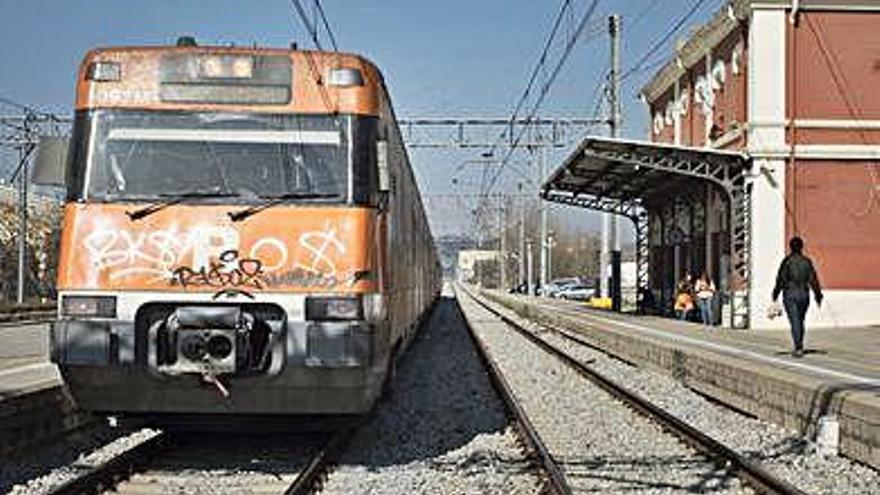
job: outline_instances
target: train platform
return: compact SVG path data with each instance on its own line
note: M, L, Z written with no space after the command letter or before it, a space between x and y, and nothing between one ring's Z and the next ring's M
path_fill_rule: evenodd
M814 439L821 429L824 435L838 433L840 454L880 469L880 327L840 328L807 328L806 355L801 358L792 358L789 332L784 330L746 330L712 327L665 318L611 313L586 307L583 303L507 294L483 290L482 294L530 319L578 333L588 343L635 365L653 368L671 374L696 391L744 412L798 431L807 439Z
M91 419L84 413L77 411L63 385L63 381L56 366L49 361L48 348L48 323L18 323L0 324L0 414L0 456L7 455L20 448L35 444L85 424Z
M49 361L48 340L48 323L9 323L0 326L0 340L3 344L0 348L0 401L49 388L60 387L62 383L58 369Z

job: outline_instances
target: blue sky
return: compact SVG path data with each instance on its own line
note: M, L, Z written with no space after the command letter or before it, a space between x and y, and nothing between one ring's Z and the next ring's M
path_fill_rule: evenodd
M408 0L322 0L341 50L361 53L380 65L390 89L399 117L508 117L523 89L563 0ZM0 61L0 96L60 113L69 114L73 100L75 71L83 54L90 48L109 45L173 43L179 34L195 35L201 44L256 44L266 46L287 46L292 41L311 46L289 0L160 0L138 1L106 0L0 0ZM538 114L566 118L589 118L593 115L595 88L608 64L608 38L601 35L583 37L577 44ZM696 0L600 0L593 18L600 32L609 13L620 13L624 19L622 67L630 67ZM430 193L452 192L451 172L464 161L478 158L478 151L416 151L411 154L424 192ZM641 139L647 135L648 117L636 94L652 72L642 73L624 82L624 136ZM563 22L561 36L572 31L578 17L592 0L573 0L575 15ZM722 0L707 0L689 27L704 21L721 6ZM460 174L459 185L475 181L482 171L466 166ZM687 28L669 42L652 60L669 58L675 39L687 35ZM551 154L550 165L559 164L565 152ZM550 53L557 56L561 51L558 46Z

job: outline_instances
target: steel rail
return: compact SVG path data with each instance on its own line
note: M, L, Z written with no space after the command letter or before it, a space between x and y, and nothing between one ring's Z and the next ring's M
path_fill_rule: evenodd
M0 324L5 323L28 321L36 321L34 322L46 321L56 316L57 312L57 307L55 302L49 303L32 303L20 305L4 304L0 311Z
M562 495L569 495L573 493L565 478L559 465L551 454L514 394L499 368L490 358L488 349L469 323L459 304L455 305L481 360L485 367L489 371L488 376L493 387L504 403L509 416L522 439L526 442L528 447L537 457L540 464L547 476L547 487L551 493ZM456 294L462 291L457 287Z
M806 493L772 474L757 462L750 460L729 447L714 439L637 394L617 384L538 336L518 322L501 313L478 296L465 289L463 291L475 302L520 334L546 352L561 360L565 364L613 396L644 416L654 421L664 429L676 435L697 450L703 453L725 467L760 493L788 495L806 495ZM556 330L549 326L550 331Z
M155 458L174 446L168 433L161 433L100 465L89 470L82 475L68 481L50 490L48 495L74 495L102 493L109 490ZM345 428L333 434L328 442L314 452L308 462L288 488L283 493L287 495L303 495L315 492L315 488L321 481L323 476L342 452L350 439L353 428Z
M25 313L5 314L0 313L0 328L7 328L11 326L28 325L35 324L48 323L56 319L57 313L55 309L48 311L38 311Z
M49 495L77 495L95 493L108 489L116 484L121 480L127 478L138 468L170 447L172 443L167 433L160 433L155 436L116 456L104 463L89 470L84 474L54 488L49 491Z
M328 442L314 454L308 463L293 482L284 493L284 495L303 495L314 493L316 486L320 483L330 467L334 464L351 439L353 433L355 428L345 428L333 434Z

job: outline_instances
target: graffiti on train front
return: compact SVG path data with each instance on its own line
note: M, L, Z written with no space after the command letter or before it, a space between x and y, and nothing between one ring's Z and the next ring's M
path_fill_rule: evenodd
M173 270L172 283L176 283L185 288L192 286L247 288L263 289L261 278L263 274L262 262L257 259L240 257L238 250L229 250L222 253L216 261L212 260L207 267L195 268L184 266L179 267Z
M322 230L301 232L291 235L289 240L282 235L275 237L260 237L248 243L243 242L239 231L230 227L204 227L181 231L171 229L146 232L135 232L125 229L95 229L84 240L91 268L111 281L142 280L149 285L167 281L182 288L197 287L225 287L259 289L269 286L312 286L333 287L348 277L340 273L339 261L348 251L347 245L340 237L338 228L328 222Z

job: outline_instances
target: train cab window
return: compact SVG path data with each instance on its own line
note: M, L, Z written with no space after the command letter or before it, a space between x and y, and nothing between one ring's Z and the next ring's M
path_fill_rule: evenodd
M375 145L375 120L345 116L319 115L288 115L101 110L77 117L75 155L69 178L74 198L100 201L137 200L194 191L210 191L236 196L243 201L262 197L301 193L315 194L302 200L334 203L367 201L375 187L375 161L368 150Z

